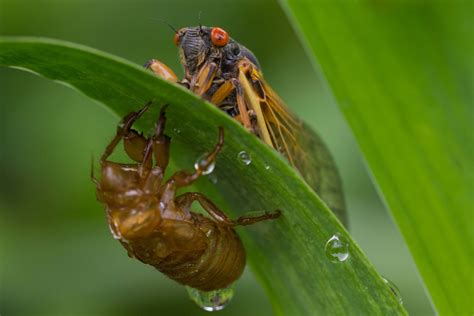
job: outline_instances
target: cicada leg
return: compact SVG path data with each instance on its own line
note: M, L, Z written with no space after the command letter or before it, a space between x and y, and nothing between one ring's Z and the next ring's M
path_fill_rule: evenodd
M238 120L242 123L247 130L253 132L253 128L250 119L249 112L249 108L246 103L241 85L237 79L230 79L223 83L215 92L212 96L210 102L218 106L223 101L235 90L236 94L237 105L240 113Z
M136 112L132 112L126 115L118 125L116 134L112 141L107 145L106 149L100 159L101 164L105 162L112 153L122 138L126 137L130 137L130 139L136 139L138 132L131 130L131 127L136 120L140 118L143 113L146 112L151 104L151 100L143 106L143 108ZM134 154L131 155L129 154L132 159L137 158ZM140 140L139 142L144 145L145 143ZM133 144L136 144L136 141L133 141ZM143 152L144 146L142 146L142 152ZM142 155L139 160L141 161L143 154Z
M175 201L179 206L185 209L188 209L194 201L198 201L204 210L216 221L222 224L229 226L241 226L250 225L261 221L275 219L281 215L281 211L278 210L273 212L265 212L265 214L257 216L242 216L235 220L230 219L227 215L223 212L210 200L202 194L195 192L187 192L176 198Z
M168 105L165 105L161 108L159 118L156 124L154 136L153 134L152 138L153 146L153 150L155 157L156 161L156 165L164 172L168 165L169 161L169 157L170 137L164 134L166 119L165 111Z
M235 90L235 86L233 80L227 80L217 89L211 97L210 102L218 106Z
M191 173L184 171L179 171L174 173L167 181L161 191L161 203L166 205L170 205L174 203L176 192L178 188L187 186L191 184L195 181L202 175L204 171L208 169L210 165L214 163L218 154L222 148L224 140L224 131L222 127L219 127L219 136L218 141L213 150L206 158L200 159L199 163L195 167L195 172Z
M166 80L173 82L178 82L178 80L177 76L168 66L156 59L152 59L146 62L144 66L145 68L150 70L155 74L160 77Z
M249 108L246 103L244 96L244 93L241 86L239 82L235 79L234 84L236 88L236 95L237 103L240 115L240 119L245 128L251 132L254 132L250 119L249 112Z
M281 216L281 212L280 210L276 210L271 212L266 212L262 215L257 216L245 215L240 217L236 220L232 221L233 222L233 226L244 226L253 224L261 221L268 220L276 219L280 217Z
M160 111L159 117L156 123L154 133L147 141L141 152L142 158L141 164L139 166L139 173L142 178L146 178L146 176L152 169L159 173L155 175L161 180L163 175L168 165L169 159L169 154L170 138L164 134L166 119L165 112L168 105L164 105ZM156 162L156 166L152 168L152 160L151 156L153 152ZM157 177L152 177L151 182Z
M252 87L251 83L247 76L251 73L252 69L252 64L245 59L238 63L239 74L238 77L243 90L243 94L248 102L247 110L253 110L255 114L257 119L257 123L259 131L259 136L264 142L273 147L273 143L270 136L264 115L263 114L260 101L259 96Z
M221 127L219 127L219 138L216 145L209 155L208 153L207 158L202 159L198 165L194 173L190 173L183 171L179 171L172 175L168 183L170 185L175 185L178 187L183 187L189 185L198 179L202 175L204 171L208 169L210 165L216 161L217 155L221 150L224 143L224 129Z
M211 87L212 83L218 69L217 63L211 62L206 62L199 71L197 75L193 77L190 85L192 91L199 96L203 96L206 91Z
M213 150L208 154L206 158L202 159L198 165L194 173L190 173L183 171L179 171L173 174L171 178L167 181L167 189L171 187L182 187L187 186L191 184L201 176L205 170L207 170L209 166L215 162L217 155L223 147L224 139L224 131L222 127L219 127L219 134L218 141Z

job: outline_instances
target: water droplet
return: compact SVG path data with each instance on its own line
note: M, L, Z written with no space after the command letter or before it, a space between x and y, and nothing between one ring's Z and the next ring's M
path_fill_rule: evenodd
M272 168L268 165L266 165L265 168L265 170L269 170Z
M177 128L173 128L173 131L177 134L181 134L181 130Z
M247 165L251 164L252 161L250 155L245 151L240 151L238 155L238 159L242 164Z
M201 155L196 161L194 165L195 170L202 170L202 174L205 175L207 175L213 172L215 167L215 162L213 162L210 164L206 166L207 161L208 153L204 153L206 154Z
M232 286L227 288L218 290L210 291L202 291L186 286L187 291L189 296L191 300L195 302L198 306L206 311L220 311L228 305L232 299L234 295L234 291Z
M348 259L349 255L349 244L344 237L337 233L336 233L326 242L325 248L326 256L333 262L342 262Z
M382 279L389 287L394 295L397 299L400 304L403 304L403 302L400 291L396 285L390 280L384 277L382 277Z
M209 181L214 184L217 184L218 183L218 179L216 175L214 174L210 174L208 177Z

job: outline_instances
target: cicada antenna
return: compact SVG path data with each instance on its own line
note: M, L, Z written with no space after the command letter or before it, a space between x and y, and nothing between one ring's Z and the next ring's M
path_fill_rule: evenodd
M202 31L201 17L202 11L199 11L198 14L198 20L200 33L202 34L203 30Z
M178 30L170 24L170 23L163 19L155 18L151 18L151 20L156 21L158 21L165 24L166 25L172 30L176 33L178 33Z

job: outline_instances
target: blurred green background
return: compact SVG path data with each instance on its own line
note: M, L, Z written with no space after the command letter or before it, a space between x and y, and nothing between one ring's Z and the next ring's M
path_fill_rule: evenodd
M118 118L104 107L73 90L30 74L12 69L0 69L1 138L0 253L0 315L197 315L206 314L189 301L183 287L167 279L150 267L129 259L119 243L110 236L102 207L95 199L94 187L89 179L90 154L99 155L113 135ZM430 315L434 314L407 249L370 180L370 176L349 129L343 119L321 74L314 70L278 4L274 1L200 1L120 0L116 1L68 0L0 0L0 34L53 37L83 44L118 55L139 64L155 57L166 63L181 76L182 72L172 40L173 32L159 20L164 19L177 28L197 24L200 11L202 24L222 26L234 38L252 50L259 60L267 80L293 110L319 132L332 150L342 174L353 236L382 275L393 281L400 289L404 304L411 315ZM272 315L271 305L249 269L237 284L235 300L219 315Z

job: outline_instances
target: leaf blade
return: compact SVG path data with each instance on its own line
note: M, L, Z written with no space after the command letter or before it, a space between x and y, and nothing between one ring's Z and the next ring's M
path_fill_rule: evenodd
M472 86L473 60L468 52L472 52L472 45L466 44L464 36L472 36L472 29L464 26L472 24L460 1L448 8L436 2L430 5L410 4L402 2L374 3L331 3L288 0L281 2L301 32L303 42L307 41L310 56L317 57L364 154L397 223L405 239L437 309L440 314L472 314L474 308L470 298L473 294L472 284L465 284L470 277L473 259L472 232L469 210L474 204L472 169L473 138L469 127L472 123L472 94L467 87Z
M167 129L179 128L182 133L173 137L171 153L173 159L179 166L192 167L193 158L212 146L217 136L217 126L224 126L226 131L226 143L217 163L216 173L219 178L218 189L233 214L241 214L247 210L261 210L284 209L284 217L280 220L264 223L240 230L247 247L251 264L267 290L278 314L294 315L321 314L353 314L368 313L376 315L396 315L406 313L360 250L334 216L288 164L275 152L248 133L238 124L213 106L204 102L185 90L153 76L137 66L121 59L86 47L53 40L24 38L2 38L0 42L0 65L26 68L53 80L65 82L105 105L120 116L141 106L149 100L171 104L167 112L168 120ZM351 258L343 263L335 264L328 261L324 251L325 241L337 231L351 243ZM156 108L139 122L139 127L145 130L152 125L158 109ZM237 154L242 150L248 151L253 160L248 167L237 162ZM210 186L202 181L199 185L205 191Z

